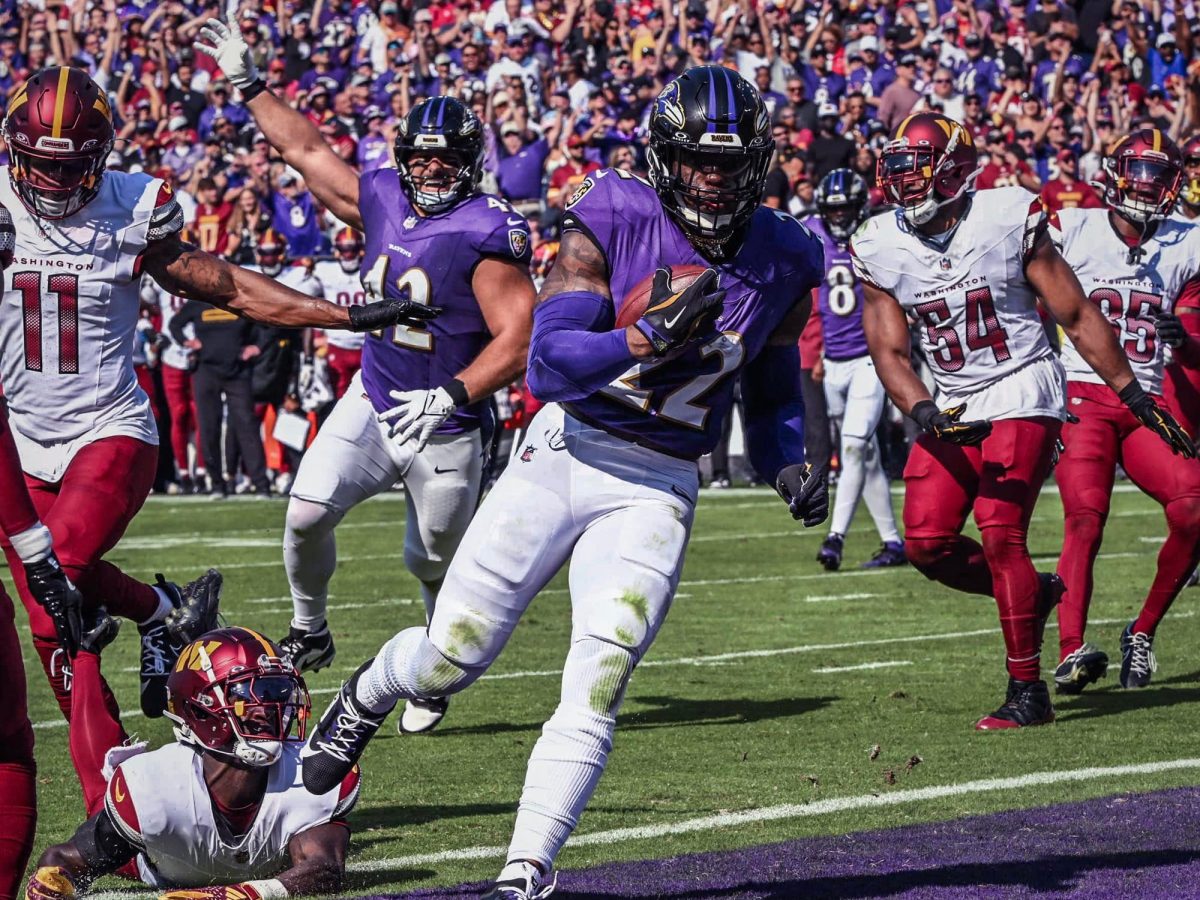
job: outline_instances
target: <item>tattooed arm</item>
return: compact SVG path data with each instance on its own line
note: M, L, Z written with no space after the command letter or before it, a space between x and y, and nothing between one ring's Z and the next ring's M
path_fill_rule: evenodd
M419 325L436 316L441 310L401 300L383 300L363 306L345 308L295 291L266 276L229 264L180 239L177 233L150 243L142 257L142 269L161 287L179 297L204 301L264 324L285 327L311 327L368 331L396 324Z

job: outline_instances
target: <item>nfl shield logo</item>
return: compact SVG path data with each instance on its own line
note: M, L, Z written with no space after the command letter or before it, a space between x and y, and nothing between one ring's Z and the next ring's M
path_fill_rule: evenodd
M409 229L413 228L417 224L418 220L415 215L410 215L404 220L403 225L405 229Z
M952 266L951 260L947 257L944 257L939 260L939 267L944 271L949 271Z
M510 246L515 257L522 257L525 253L528 247L528 241L529 237L527 232L517 229L509 230L509 236Z
M524 463L527 463L531 461L536 450L535 446L531 444L527 444L524 449L519 459Z

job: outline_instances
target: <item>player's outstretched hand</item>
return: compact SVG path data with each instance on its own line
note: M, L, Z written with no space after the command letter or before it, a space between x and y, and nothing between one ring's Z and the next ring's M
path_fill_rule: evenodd
M937 439L958 445L971 446L979 444L992 432L992 424L986 420L960 421L967 408L963 405L942 411L932 400L924 400L917 403L909 414L925 432L933 434Z
M394 325L404 325L412 327L420 327L438 316L443 311L440 307L425 305L409 300L388 299L349 308L350 330L356 332L364 332L382 329Z
M676 292L672 290L670 269L660 268L655 272L649 304L642 316L634 325L650 342L656 355L661 355L681 346L698 335L706 324L714 320L719 313L726 293L718 284L718 273L713 269L708 269L685 288Z
M159 896L159 900L263 900L264 896L277 896L269 893L265 895L252 881L239 884L226 886L213 886L184 889L172 889Z
M388 436L402 445L411 439L416 439L415 451L421 452L434 432L458 407L444 387L434 389L406 391L390 391L389 396L398 401L398 405L379 414L377 418L381 422L393 421Z
M1142 388L1136 379L1119 392L1119 397L1143 425L1155 433L1177 454L1189 459L1197 456L1197 448L1191 438L1169 411L1160 407Z
M47 558L37 562L24 564L24 569L29 591L52 619L60 645L70 658L78 652L82 635L81 612L82 597L61 567L55 555L51 553Z
M24 895L25 900L66 900L77 897L74 883L64 869L58 866L44 866L38 868L27 882Z
M214 60L231 83L240 90L244 90L259 81L260 77L248 46L242 37L237 17L238 0L228 0L224 22L211 17L199 31L199 39L194 47Z
M1160 313L1156 319L1156 333L1162 343L1173 348L1182 347L1187 338L1187 332L1179 317L1170 313Z
M806 527L813 527L822 523L827 518L829 509L828 474L828 467L824 465L814 468L810 463L785 466L777 475L776 490L787 504L793 519L801 520Z

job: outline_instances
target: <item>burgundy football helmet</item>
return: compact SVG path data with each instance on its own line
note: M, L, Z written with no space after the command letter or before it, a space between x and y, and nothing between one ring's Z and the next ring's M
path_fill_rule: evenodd
M363 252L363 241L359 232L348 226L336 232L333 243L336 257L343 270L347 273L354 273L360 269Z
M1184 181L1180 195L1180 199L1193 214L1200 214L1200 134L1196 134L1184 143L1181 148L1184 170Z
M297 739L304 740L311 701L304 680L275 644L251 629L232 627L209 631L183 649L167 682L168 700L166 715L174 724L176 739L202 753L210 753L229 763L245 767L265 767L279 760L284 744L290 737L293 724L297 724Z
M1179 149L1165 133L1156 128L1145 128L1134 132L1118 141L1103 159L1104 183L1104 200L1107 206L1129 221L1144 226L1170 215L1180 191L1183 175L1183 157Z
M31 213L45 219L62 219L74 214L96 196L114 140L114 131L108 97L83 70L62 66L43 69L31 76L17 91L8 105L3 131L11 156L10 177L16 193Z
M273 228L267 228L258 239L255 249L256 260L263 273L271 277L277 276L283 269L287 252L287 244L281 235Z
M923 112L909 116L899 126L893 139L882 148L877 164L877 180L888 202L902 207L906 218L912 225L921 225L931 220L941 208L955 201L970 189L978 170L978 152L969 131L953 119L937 112Z

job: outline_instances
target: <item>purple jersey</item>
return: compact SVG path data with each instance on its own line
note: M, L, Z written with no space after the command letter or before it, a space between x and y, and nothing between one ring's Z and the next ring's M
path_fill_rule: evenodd
M623 170L600 170L583 181L567 206L563 229L576 229L590 236L606 256L614 324L618 311L635 286L660 267L692 265L717 268L726 296L722 313L709 337L667 356L638 363L604 389L582 400L563 405L576 417L630 441L680 458L696 459L716 446L732 403L735 377L744 364L754 359L789 312L817 285L823 272L821 245L803 226L789 215L762 207L754 214L741 250L730 260L711 264L698 253L664 209L653 188L645 181Z
M829 234L819 216L811 216L803 222L824 245L825 275L819 287L817 308L820 314L826 358L832 360L845 360L865 356L868 352L862 320L863 295L861 286L853 275L851 255L847 245L839 245Z
M469 365L491 338L472 288L473 273L480 260L488 256L528 264L530 253L528 222L500 199L479 193L441 214L428 217L417 216L402 189L396 169L388 167L361 175L359 205L364 224L365 252L361 276L370 300L391 298L412 300L442 308L442 313L426 327L393 326L369 336L364 343L361 368L364 390L376 411L382 412L396 405L388 392L427 389L444 385ZM439 433L458 433L479 427L487 400L457 410L439 429Z

